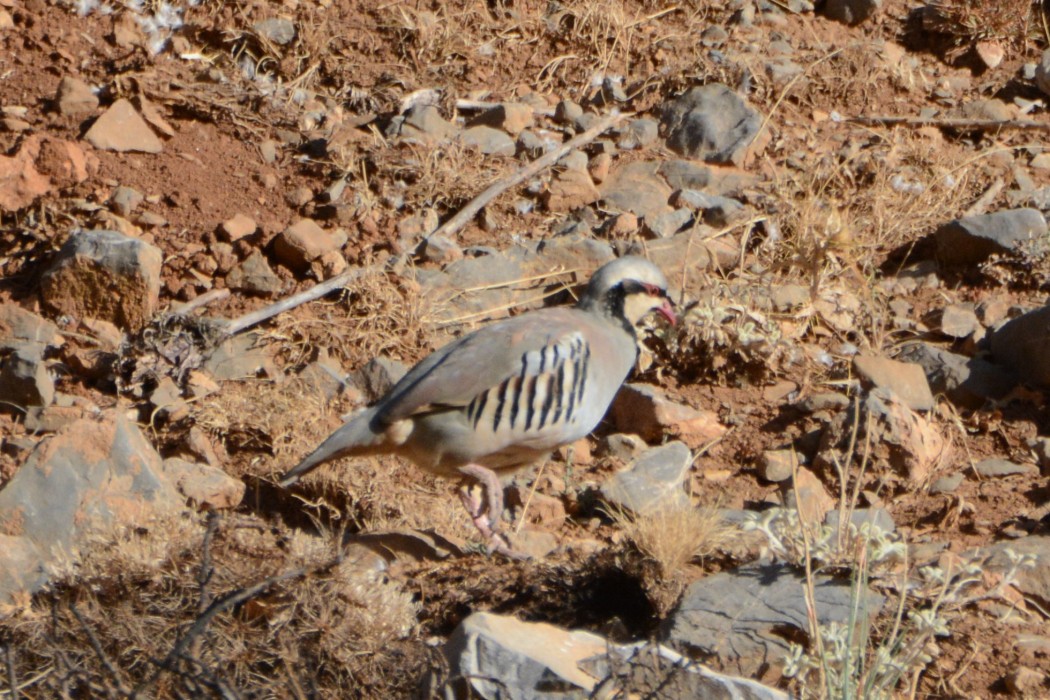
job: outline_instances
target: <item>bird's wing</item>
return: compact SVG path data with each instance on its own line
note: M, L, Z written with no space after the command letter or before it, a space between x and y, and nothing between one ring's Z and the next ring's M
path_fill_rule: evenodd
M377 405L377 419L387 424L415 415L432 411L467 406L472 400L515 376L522 376L521 384L529 376L556 371L556 364L565 362L574 346L581 358L583 352L593 341L596 326L586 313L573 309L558 308L535 311L486 326L443 347L422 361L406 374Z

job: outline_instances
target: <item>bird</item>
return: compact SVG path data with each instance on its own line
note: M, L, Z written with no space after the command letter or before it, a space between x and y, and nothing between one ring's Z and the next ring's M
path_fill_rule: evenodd
M403 456L423 470L460 480L459 497L486 544L488 553L523 559L499 529L504 502L500 478L531 466L557 448L589 435L604 417L612 401L635 364L638 355L637 326L653 311L675 326L677 320L665 276L655 264L638 256L624 256L604 264L593 274L575 306L545 307L492 323L450 342L423 359L371 406L356 413L278 481L286 489L309 472L336 459L386 454Z

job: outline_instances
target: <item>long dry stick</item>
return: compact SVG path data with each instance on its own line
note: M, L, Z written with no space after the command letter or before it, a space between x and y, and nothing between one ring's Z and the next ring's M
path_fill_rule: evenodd
M272 317L319 298L366 274L376 271L377 267L366 267L349 270L311 288L258 310L244 315L229 322L225 329L226 336L231 336Z
M430 235L451 235L463 227L487 205L500 194L551 166L566 154L594 140L605 131L626 118L630 114L614 112L602 119L592 127L548 153L518 169L515 173L492 184Z
M14 656L11 648L8 644L3 646L5 657L5 664L7 672L10 690L9 693L11 700L19 700L19 691L15 671Z
M892 126L897 125L917 127L930 126L988 131L994 131L1002 129L1014 129L1050 131L1050 122L1041 122L1029 120L1000 120L984 119L921 117L891 116L860 116L847 119L847 122L871 126Z

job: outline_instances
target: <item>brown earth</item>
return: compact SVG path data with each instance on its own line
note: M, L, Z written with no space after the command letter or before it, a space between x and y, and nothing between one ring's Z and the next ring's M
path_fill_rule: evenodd
M631 111L645 114L685 87L710 82L751 85L750 101L768 118L765 149L743 167L763 181L750 204L780 228L781 249L749 245L740 271L705 276L712 287L766 273L782 283L850 286L868 305L848 329L814 318L798 318L795 346L828 350L833 363L771 361L757 375L747 363L680 357L643 375L692 406L715 411L731 431L696 460L690 482L695 502L750 509L779 500L778 487L759 478L756 463L764 450L779 448L820 426L769 388L786 381L796 399L824 391L849 372L844 344L888 352L907 337L888 326L885 310L898 293L877 286L936 225L960 215L995 181L1015 182L1015 154L1040 146L1041 131L955 132L929 127L865 126L843 122L838 116L905 115L991 97L1037 99L1035 88L1016 78L1047 42L1037 24L985 23L1006 59L994 69L979 64L966 28L956 37L922 31L902 0L887 0L876 18L852 28L816 15L787 13L749 27L734 23L726 3L566 2L554 14L547 2L368 3L346 0L210 3L185 8L185 23L162 53L151 55L129 9L79 16L64 2L0 0L13 23L0 31L0 107L25 107L26 126L0 130L0 153L13 156L32 134L73 141L98 161L98 170L79 183L62 182L31 205L0 217L0 298L40 313L39 277L72 228L112 227L105 205L118 185L146 195L140 210L159 216L136 233L164 251L162 308L224 285L209 251L221 223L241 213L257 221L259 232L233 245L240 260L256 247L269 253L274 236L303 216L322 216L316 195L344 177L353 196L327 227L342 226L350 236L341 253L351 265L372 265L400 252L397 223L433 207L443 221L518 161L444 148L389 143L381 129L414 90L438 88L444 117L455 117L455 99L505 100L535 94L552 107L561 99L589 100L595 75L624 75ZM232 382L193 410L189 423L154 426L157 445L165 454L181 451L191 424L205 428L226 470L247 480L250 492L212 552L218 591L278 572L291 559L290 528L430 528L459 544L472 536L445 483L390 460L337 466L308 502L279 493L271 483L355 405L347 396L327 404L303 385L284 379L266 386ZM419 625L411 634L367 648L342 680L345 692L384 698L406 695L432 659L431 636L445 637L468 612L485 609L636 639L652 635L666 609L640 558L576 486L602 482L614 465L601 459L568 467L563 456L547 466L539 489L566 502L569 518L550 525L567 547L540 562L510 563L477 555L435 563L400 564L390 573L420 602ZM294 309L266 328L280 378L326 349L351 371L381 352L412 363L441 342L411 286L379 279L340 298ZM965 481L950 497L901 488L881 501L911 543L946 542L953 553L1045 527L1039 517L1049 484L1039 475ZM1008 625L978 605L951 611L951 627L916 686L921 697L996 697L1009 694L1004 678L1021 665L1050 673L1048 654L1020 651L1007 640L1022 632L1045 634L1044 612L1033 602L1026 616ZM31 617L46 618L55 600L77 599L91 620L138 616L169 647L177 626L193 619L199 539L189 542L162 577L136 569L125 579L92 572L93 599L72 583L39 597ZM158 155L94 150L81 139L93 117L63 117L52 100L65 75L99 86L103 106L122 96L152 102L173 130ZM1048 430L1041 391L1017 401L973 412L942 405L934 418L955 441L957 468L989 456L1028 455L1026 441ZM458 235L458 244L507 247L513 238L546 239L562 215L537 209L521 215L510 191ZM955 273L938 288L905 293L916 320L948 301L1042 303L1045 289ZM241 659L231 631L215 652L237 681L284 695L312 652L291 650L288 670ZM34 636L0 631L19 654L23 680L45 664L20 644L45 640L89 660L84 630L71 623ZM286 622L278 610L297 589L290 585L239 610L236 634L262 637ZM142 407L138 398L65 368L57 388L101 407ZM803 77L775 84L764 70L769 42L789 42ZM257 34L254 23L278 15L293 19L299 34L283 48ZM671 598L689 582L738 562L721 553L677 571ZM271 301L236 293L208 307L208 315L231 319ZM708 26L724 26L736 64L720 63L697 37ZM927 197L908 201L889 184L895 174L926 183ZM317 283L274 263L285 296ZM0 435L28 437L19 413L0 415ZM0 455L0 485L18 469L20 456ZM65 359L85 343L77 328L67 328ZM1027 171L1039 187L1050 183L1050 170ZM115 657L120 637L99 632ZM263 159L267 141L276 143L277 161ZM302 187L310 192L302 204L288 197ZM248 66L269 81L250 79ZM31 682L22 693L40 698ZM1041 107L1030 118L1046 123Z

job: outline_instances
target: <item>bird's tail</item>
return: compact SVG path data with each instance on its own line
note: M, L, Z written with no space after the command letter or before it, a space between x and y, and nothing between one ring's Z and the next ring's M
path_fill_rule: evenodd
M376 453L385 439L385 434L373 430L372 423L375 413L374 409L367 409L359 413L332 434L296 466L283 475L279 483L280 487L287 487L297 482L300 478L314 469L326 463L339 458L353 456L360 456Z

